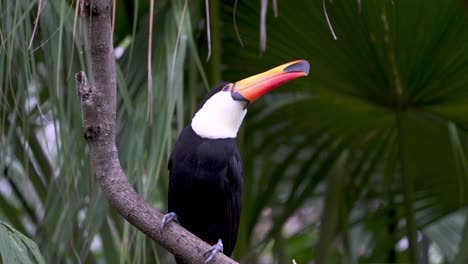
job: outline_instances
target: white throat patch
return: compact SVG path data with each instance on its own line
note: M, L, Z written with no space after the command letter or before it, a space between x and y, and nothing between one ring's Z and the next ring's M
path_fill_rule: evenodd
M230 92L218 92L205 102L201 109L196 113L192 120L191 125L196 134L204 138L216 139L225 138L236 138L240 126L247 112L245 108L245 102L233 100Z

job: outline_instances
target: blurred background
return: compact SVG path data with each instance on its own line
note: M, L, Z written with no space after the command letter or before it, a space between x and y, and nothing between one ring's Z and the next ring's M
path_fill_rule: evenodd
M251 106L238 139L244 164L244 190L242 220L234 258L242 263L341 263L468 263L468 2L455 0L307 1L260 1L116 0L114 39L118 90L117 139L120 160L132 184L145 199L165 212L168 177L167 160L178 134L189 122L197 104L208 89L221 81L235 81L295 59L307 59L311 65L309 76L284 85ZM110 208L94 178L81 128L81 110L75 87L74 74L82 69L89 72L89 54L86 48L85 27L79 19L75 1L49 0L0 0L0 253L3 263L173 263L172 256L124 221ZM148 57L151 50L152 94L148 89ZM154 27L149 31L150 19Z

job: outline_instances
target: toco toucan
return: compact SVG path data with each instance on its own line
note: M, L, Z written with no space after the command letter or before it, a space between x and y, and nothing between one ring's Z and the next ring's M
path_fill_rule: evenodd
M222 83L210 90L197 108L190 125L183 129L176 142L168 163L169 175L168 208L170 213L165 216L162 223L161 231L169 221L176 219L185 228L200 238L213 246L205 255L208 263L220 250L229 257L234 249L237 238L240 220L243 179L242 164L236 141L236 136L247 111L247 106L272 89L286 82L308 74L309 70L309 63L304 60L298 60L281 65L270 70L233 83ZM180 259L176 259L177 263L183 263Z

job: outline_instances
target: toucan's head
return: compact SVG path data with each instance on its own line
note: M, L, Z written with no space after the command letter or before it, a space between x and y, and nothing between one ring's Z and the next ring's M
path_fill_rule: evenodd
M201 137L214 139L221 138L235 138L239 128L246 114L248 105L252 103L260 97L273 89L289 81L299 77L308 75L309 69L309 63L304 60L297 60L279 66L267 71L247 78L233 83L221 83L211 90L205 97L197 109L191 124L193 130Z

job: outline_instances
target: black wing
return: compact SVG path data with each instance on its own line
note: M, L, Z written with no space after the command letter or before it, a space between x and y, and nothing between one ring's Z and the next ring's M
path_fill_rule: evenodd
M230 183L227 192L229 196L226 200L227 202L227 228L225 238L223 238L224 248L224 252L227 256L231 255L236 243L237 239L240 221L240 216L242 204L242 191L243 181L242 168L242 164L239 152L235 151L234 155L232 157L229 162L227 171L228 177Z
M169 179L168 194L168 213L172 211L175 205L175 200L173 184L173 180L171 176L172 170L172 163L173 165L172 157L172 153L171 155L168 162Z

